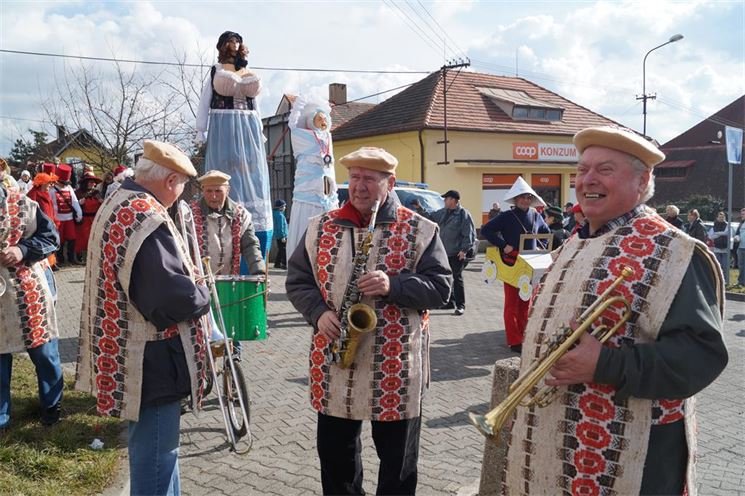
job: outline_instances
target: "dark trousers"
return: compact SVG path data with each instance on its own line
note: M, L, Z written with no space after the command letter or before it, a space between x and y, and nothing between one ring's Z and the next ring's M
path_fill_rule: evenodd
M673 423L655 426L651 427L647 453L640 491L640 495L682 494L685 486L688 452L687 443L685 435L685 421L681 420Z
M287 263L286 256L286 246L287 242L285 237L285 241L282 241L282 239L276 239L277 247L277 251L275 257L275 268L281 268L286 267Z
M463 272L467 262L459 259L457 253L456 255L448 257L449 264L453 274L453 289L448 306L452 305L454 302L455 308L465 309L465 296Z
M345 419L325 415L318 413L317 448L320 460L323 495L364 495L360 437L362 421ZM417 480L417 468L421 422L421 417L388 422L371 421L373 439L380 463L376 495L415 495Z

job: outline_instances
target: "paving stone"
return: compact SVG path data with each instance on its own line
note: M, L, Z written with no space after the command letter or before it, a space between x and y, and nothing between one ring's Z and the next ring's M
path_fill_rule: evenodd
M251 400L251 427L255 438L251 451L243 455L229 453L222 418L213 392L205 410L198 418L190 413L182 417L181 477L183 495L285 495L319 494L321 490L319 468L315 445L316 414L309 406L307 391L307 370L310 330L287 300L284 287L285 272L270 269L271 291L268 308L270 335L266 341L245 343L242 366L248 383ZM468 423L466 410L486 410L491 390L491 377L494 361L514 355L506 348L502 317L502 290L500 286L486 286L480 279L481 262L477 259L464 273L468 306L465 315L455 318L450 311L434 310L431 316L432 384L424 400L420 453L418 493L426 496L451 494L472 495L478 490L485 439ZM699 456L698 471L699 495L741 495L745 471L745 390L742 386L745 369L745 303L727 301L724 337L730 352L729 366L715 383L698 395ZM60 296L58 311L61 333L60 349L66 370L73 370L76 359L82 290L83 269L62 269L56 274ZM374 494L378 463L370 434L369 423L364 423L362 435L365 491Z

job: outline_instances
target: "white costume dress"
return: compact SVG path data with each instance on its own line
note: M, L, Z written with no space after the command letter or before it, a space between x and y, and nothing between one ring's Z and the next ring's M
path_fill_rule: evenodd
M291 130L291 139L296 166L287 245L287 256L290 257L307 228L310 218L328 211L338 208L338 200L333 157L333 147L330 129L331 125L329 105L325 102L321 103L309 101L300 96L293 105L288 124ZM328 130L320 130L313 125L313 119L319 112L325 114Z

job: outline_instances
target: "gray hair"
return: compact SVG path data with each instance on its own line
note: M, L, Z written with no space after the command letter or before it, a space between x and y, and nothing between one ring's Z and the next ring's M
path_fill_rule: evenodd
M141 157L138 161L135 168L135 179L142 181L160 181L166 179L171 174L177 172L173 170L160 165L148 159ZM186 175L178 173L182 178L182 182L187 182L188 178Z
M649 179L645 188L641 196L641 203L645 203L654 196L655 188L655 178L654 173L650 171ZM645 163L636 157L629 154L631 164L633 168L637 173L639 175L649 170Z
M673 205L668 205L665 210L669 210L673 215L678 216L680 212L679 208L677 206Z

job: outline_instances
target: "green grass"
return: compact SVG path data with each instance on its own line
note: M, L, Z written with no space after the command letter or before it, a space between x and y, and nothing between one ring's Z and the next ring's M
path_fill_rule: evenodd
M66 494L85 495L99 493L112 483L119 469L119 459L127 442L120 437L125 424L117 419L97 416L95 406L95 399L89 395L73 390L73 379L66 376L62 408L62 420L52 427L43 427L39 420L38 390L35 371L31 361L21 355L15 355L13 366L13 379L11 383L12 405L12 423L0 436L0 494L37 496ZM94 451L88 446L95 437L104 442L104 449Z

